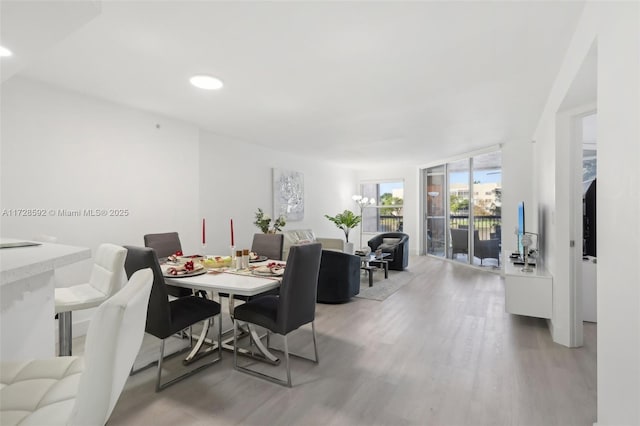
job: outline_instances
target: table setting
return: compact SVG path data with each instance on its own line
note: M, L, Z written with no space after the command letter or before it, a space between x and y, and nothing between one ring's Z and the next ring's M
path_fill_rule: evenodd
M249 276L254 275L262 277L281 277L284 273L286 262L280 261L269 261L266 256L261 256L251 252L249 255L249 263L245 268L242 263L234 265L234 262L231 256L207 255L185 255L181 252L177 252L170 256L160 265L166 278L183 278L192 277L209 273L214 274L226 273Z

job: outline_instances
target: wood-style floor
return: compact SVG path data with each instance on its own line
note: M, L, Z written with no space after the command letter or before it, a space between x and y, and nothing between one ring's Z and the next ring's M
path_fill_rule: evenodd
M225 352L223 361L159 393L154 392L155 367L131 376L108 424L114 425L399 425L592 425L596 420L596 325L585 322L585 347L570 349L552 342L545 320L511 315L504 312L503 280L499 275L475 270L436 259L415 256L410 263L411 270L419 273L413 281L382 302L356 298L346 305L317 305L317 324L320 364L292 359L293 388L289 389L235 371L232 366L232 355ZM312 354L310 326L291 334L290 347L291 351ZM166 365L181 368L179 358Z

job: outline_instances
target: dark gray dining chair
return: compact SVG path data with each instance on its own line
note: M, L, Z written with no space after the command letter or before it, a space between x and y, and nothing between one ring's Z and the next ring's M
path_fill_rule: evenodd
M292 246L290 250L285 271L280 288L279 295L267 295L255 298L235 308L234 313L234 367L238 370L283 385L292 387L289 355L295 356L318 363L318 355L315 322L316 294L321 255L321 245L317 243ZM238 344L237 340L240 321L267 328L267 347L269 343L269 332L283 336L284 346L284 355L287 380L274 377L238 364ZM311 322L315 359L306 358L289 352L287 338L289 333Z
M259 255L264 256L272 260L282 260L284 236L283 234L272 234L254 233L251 251Z
M145 247L149 247L154 249L160 262L164 262L168 256L172 255L179 251L182 251L181 241L177 232L170 232L166 233L162 233L148 234L144 235L144 243ZM169 285L168 291L170 296L179 297L189 296L193 294L193 290Z
M271 234L258 233L254 234L251 251L259 255L264 256L271 260L282 260L282 255L284 238L283 234ZM270 294L278 294L278 288L253 296L234 295L235 300L247 301L257 297ZM220 300L224 297L229 297L229 293L219 293Z
M165 339L201 321L210 321L214 316L218 316L218 342L221 342L221 327L220 306L217 302L196 296L187 296L169 301L167 287L154 249L144 247L124 246L127 250L127 256L125 262L125 270L129 278L139 269L151 268L154 278L149 301L145 331L161 340L156 383L156 392L192 375L222 359L221 344L218 345L218 357L213 360L164 383L161 376L164 357L164 347Z
M182 251L181 241L177 232L169 232L165 233L148 234L144 235L144 241L145 247L149 247L154 249L159 260L163 261L169 256L174 254L178 251Z

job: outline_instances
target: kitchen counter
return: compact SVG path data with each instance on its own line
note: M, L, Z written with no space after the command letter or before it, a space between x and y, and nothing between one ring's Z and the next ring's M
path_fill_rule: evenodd
M0 360L4 361L25 359L48 358L55 356L55 322L54 295L55 291L54 272L56 268L91 258L91 250L88 248L49 243L41 243L35 246L4 248L0 249L0 337ZM27 241L5 238L0 238L0 244Z

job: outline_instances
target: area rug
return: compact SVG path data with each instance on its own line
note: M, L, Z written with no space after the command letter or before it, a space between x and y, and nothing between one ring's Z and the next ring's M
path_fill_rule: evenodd
M360 293L355 297L380 301L384 300L396 292L405 285L412 281L415 276L409 269L402 271L389 271L389 278L385 280L383 271L374 271L373 286L369 288L367 274L361 274Z

